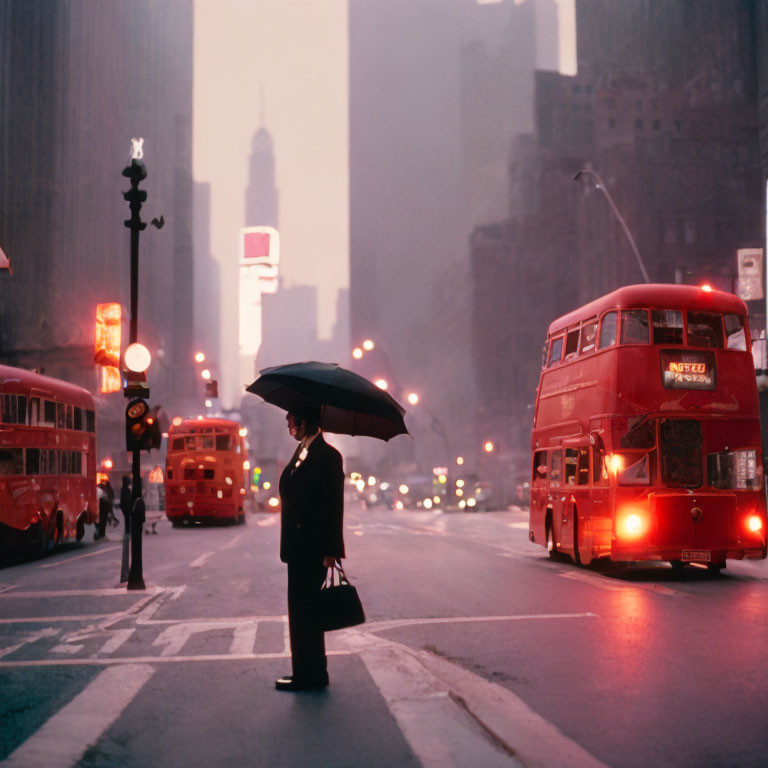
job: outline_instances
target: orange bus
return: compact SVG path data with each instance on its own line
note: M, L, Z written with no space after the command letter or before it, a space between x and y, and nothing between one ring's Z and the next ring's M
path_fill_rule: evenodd
M678 570L688 563L706 564L712 571L724 567L727 559L766 558L766 501L763 474L758 397L745 304L735 296L703 286L639 285L624 287L562 317L550 324L542 365L532 435L533 456L529 540L547 547L553 559L563 554L584 565L599 557L619 561L667 560Z
M187 419L175 417L169 430L165 482L165 505L168 518L176 528L186 522L233 522L242 523L246 520L244 510L248 464L244 430L238 422L219 418Z
M12 551L25 542L42 554L67 538L82 539L86 525L97 520L96 485L95 411L93 398L87 390L65 382L21 369L0 365L0 545L4 551Z

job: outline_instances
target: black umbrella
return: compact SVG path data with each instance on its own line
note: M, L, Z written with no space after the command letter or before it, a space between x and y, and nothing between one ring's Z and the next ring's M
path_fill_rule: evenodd
M368 436L387 440L399 434L408 434L403 418L405 411L391 396L360 375L331 363L302 362L263 369L259 378L245 389L250 392L260 396L266 401L287 411L300 411L308 407L321 406L321 427L328 432L343 434Z

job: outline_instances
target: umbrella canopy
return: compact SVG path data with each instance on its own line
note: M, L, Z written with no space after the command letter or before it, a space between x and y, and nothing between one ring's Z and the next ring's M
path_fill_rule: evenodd
M314 406L321 406L321 428L332 433L375 437L386 441L399 434L408 434L403 418L405 411L391 396L360 375L332 363L302 362L263 369L259 378L245 389L250 392L258 395L268 402L290 412Z

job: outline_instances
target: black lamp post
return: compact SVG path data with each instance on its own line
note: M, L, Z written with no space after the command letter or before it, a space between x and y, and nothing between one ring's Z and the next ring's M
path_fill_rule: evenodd
M147 177L147 170L141 159L141 140L132 140L134 149L131 164L122 170L122 175L130 180L131 189L123 194L124 199L129 202L131 218L123 223L131 230L130 250L131 256L131 309L129 339L130 344L136 343L138 334L138 285L139 263L139 233L148 226L140 219L141 204L147 199L147 192L138 188L139 183ZM125 522L127 526L130 522L131 540L131 560L127 585L128 590L145 589L142 559L142 536L145 513L141 485L140 449L134 446L132 450L132 498L130 520ZM139 394L150 396L145 386L138 393L130 381L123 394L132 398Z

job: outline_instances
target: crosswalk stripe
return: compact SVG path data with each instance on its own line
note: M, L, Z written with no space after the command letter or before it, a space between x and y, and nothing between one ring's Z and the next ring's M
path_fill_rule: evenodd
M79 760L87 749L113 724L155 671L151 666L131 664L111 667L100 673L82 692L50 719L8 757L4 764L11 768L35 768L40 765L49 768L69 768Z

